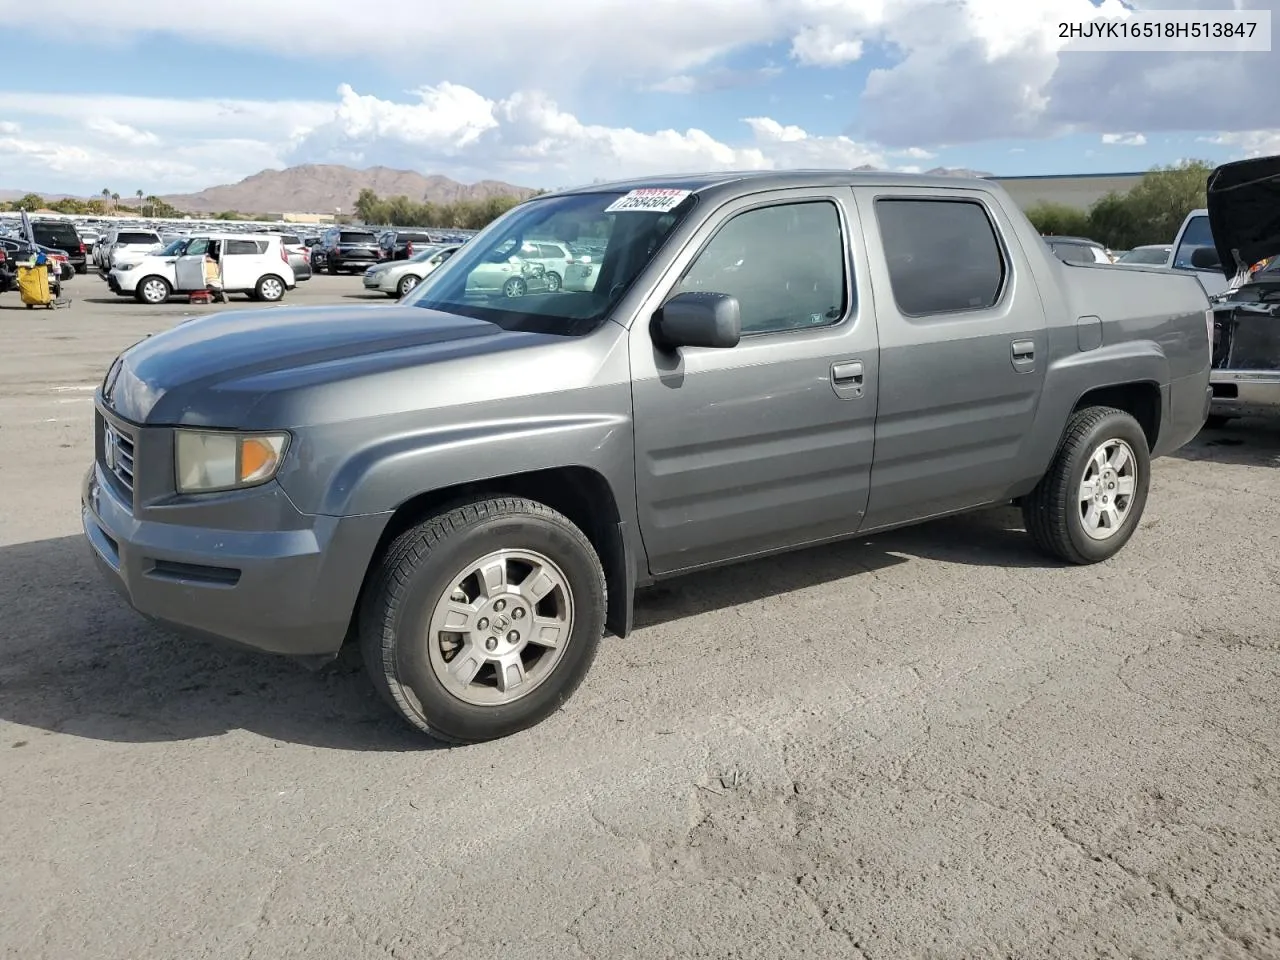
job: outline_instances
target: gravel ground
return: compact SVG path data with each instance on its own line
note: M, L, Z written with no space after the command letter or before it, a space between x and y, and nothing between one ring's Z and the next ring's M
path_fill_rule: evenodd
M24 960L150 960L154 958L657 958L661 957L1064 958L1280 957L1280 606L1276 606L1280 425L1251 421L1206 434L1178 455L1157 462L1145 523L1119 558L1098 567L1062 568L1038 558L1009 510L981 514L684 579L643 596L634 637L607 640L591 675L569 707L528 733L480 747L439 750L390 717L350 654L322 671L178 640L144 624L101 583L79 534L78 484L91 456L91 390L119 349L201 307L146 308L111 296L95 277L68 284L75 303L59 312L21 311L13 294L0 299L0 806L0 953ZM291 303L360 302L358 278L317 277L288 298Z

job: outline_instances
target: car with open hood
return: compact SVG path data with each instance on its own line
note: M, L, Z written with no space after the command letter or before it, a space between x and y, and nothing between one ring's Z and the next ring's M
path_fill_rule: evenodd
M1280 416L1280 155L1226 163L1214 169L1207 181L1208 243L1199 245L1193 254L1197 270L1213 271L1222 288L1210 298L1214 324L1213 339L1212 400L1208 424L1217 427L1241 416Z
M202 315L141 340L111 362L94 396L94 454L80 491L83 532L104 576L138 612L178 633L324 664L350 639L384 701L414 728L446 742L474 742L515 734L558 711L587 675L605 631L630 635L637 588L701 570L985 508L1018 505L1033 547L1066 564L1095 564L1117 554L1140 527L1155 461L1199 434L1209 406L1210 318L1206 293L1194 277L1151 267L1063 262L1000 185L988 180L850 170L707 173L588 185L527 199L488 225L398 303L231 311ZM549 276L585 243L593 247L590 289L571 289Z

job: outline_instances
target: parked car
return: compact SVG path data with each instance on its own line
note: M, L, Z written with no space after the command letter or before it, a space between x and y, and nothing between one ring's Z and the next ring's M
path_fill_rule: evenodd
M1100 243L1084 238L1051 235L1043 238L1053 253L1066 262L1081 263L1099 263L1110 264L1112 260L1105 247Z
M398 261L410 259L422 248L433 244L431 236L428 232L419 230L392 230L383 235L380 240L381 254L384 261Z
M426 245L410 259L388 261L368 268L364 274L363 285L366 290L381 292L391 297L403 299L420 281L446 261L460 248L456 245L447 247Z
M1192 268L1204 273L1214 269L1227 288L1213 298L1214 339L1211 381L1213 398L1207 425L1218 428L1236 417L1249 415L1280 416L1280 155L1227 163L1214 169L1208 180L1206 216L1212 246L1196 246ZM1250 268L1263 259L1270 261L1256 271Z
M153 252L164 245L158 232L147 230L122 229L115 232L110 246L104 254L105 269L109 272L118 267L136 265Z
M297 286L287 253L279 235L257 236L230 234L211 234L175 242L163 250L135 262L126 262L112 269L108 277L109 289L122 296L133 295L140 303L163 304L175 293L188 293L207 288L204 270L206 254L217 260L221 275L221 287L225 294L244 294L251 299L272 302L282 299L287 291Z
M0 250L2 250L11 269L30 258L36 252L44 253L50 262L49 277L51 281L60 284L75 278L76 272L65 251L48 247L41 244L33 244L24 239L16 237L0 237Z
M40 245L65 252L69 262L77 273L86 273L88 260L85 245L72 222L61 220L33 219L31 223L34 239Z
M380 249L376 235L370 231L338 227L333 227L323 235L320 246L324 252L324 265L327 273L334 275L344 271L349 272L358 269L362 271L372 264L380 262L381 258Z
M1117 258L1116 262L1122 264L1166 265L1173 248L1169 244L1156 244L1154 245L1142 245L1126 251Z
M1217 256L1207 208L1200 208L1187 214L1175 237L1166 267L1170 269L1187 272L1197 277L1210 297L1225 293L1231 285L1231 281L1224 277L1223 269L1215 264Z
M311 279L312 271L310 250L299 236L292 234L279 234L288 254L289 262L294 272L295 279L300 282Z
M192 635L324 663L352 636L383 699L415 728L450 742L488 741L535 725L563 706L589 671L603 633L630 634L635 588L685 573L995 505L1020 504L1034 546L1060 561L1090 565L1116 555L1137 529L1148 498L1151 461L1184 446L1203 426L1209 402L1209 300L1193 277L1140 268L1106 269L1058 261L1002 187L988 180L839 171L712 174L589 186L538 196L507 211L398 305L210 314L153 334L114 359L95 398L96 453L82 492L84 533L107 580L151 620ZM476 293L469 280L548 232L570 244L576 235L608 235L594 292L507 296L504 289Z

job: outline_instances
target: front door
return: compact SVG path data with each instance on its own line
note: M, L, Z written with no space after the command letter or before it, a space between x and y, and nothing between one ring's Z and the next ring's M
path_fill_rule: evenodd
M1045 316L1030 266L1019 245L1003 241L1015 235L1011 222L987 194L979 191L865 187L854 190L869 244L880 342L880 388L870 497L864 531L1002 500L1020 476L1043 383L1048 347Z
M182 256L178 257L175 264L175 289L180 292L187 292L204 289L206 285L204 270L204 262L209 244L208 238L194 238L188 243Z
M849 241L856 231L856 217L848 190L775 191L727 203L702 224L631 328L635 447L639 523L651 573L662 575L856 532L867 502L878 379L877 345L863 250ZM649 316L667 298L690 289L732 295L740 301L743 326L742 342L730 349L682 348L673 354L654 347Z

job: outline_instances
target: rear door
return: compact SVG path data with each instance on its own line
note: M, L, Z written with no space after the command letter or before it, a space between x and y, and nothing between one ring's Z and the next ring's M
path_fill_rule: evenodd
M221 261L224 289L228 291L250 291L254 289L262 275L266 272L263 255L269 244L265 239L229 238L222 241L222 256ZM283 268L284 262L280 261L279 265Z
M868 243L880 341L880 389L866 530L996 501L1018 480L1043 381L1047 346L1046 321L1030 266L1019 245L1004 242L1015 233L1003 210L987 194L978 191L867 187L854 189Z

